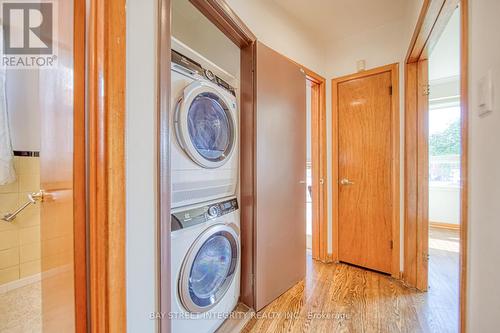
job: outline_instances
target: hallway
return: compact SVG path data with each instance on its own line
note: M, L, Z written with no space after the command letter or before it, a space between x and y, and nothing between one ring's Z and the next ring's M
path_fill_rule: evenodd
M247 333L268 332L437 332L441 333L458 331L458 231L439 229L430 229L430 254L429 277L430 285L429 292L423 293L405 287L399 282L388 276L344 264L325 264L313 261L310 255L307 256L307 275L305 283L299 283L268 306L249 322L243 331Z

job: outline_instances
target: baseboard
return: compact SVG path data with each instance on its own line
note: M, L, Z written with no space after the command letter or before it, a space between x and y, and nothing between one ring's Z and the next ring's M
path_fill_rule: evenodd
M429 226L433 228L447 229L452 230L460 230L460 225L458 224L447 223L437 222L431 221L430 223L429 221Z
M3 294L9 291L29 285L37 282L41 281L41 273L37 273L37 274L29 276L0 285L0 294Z

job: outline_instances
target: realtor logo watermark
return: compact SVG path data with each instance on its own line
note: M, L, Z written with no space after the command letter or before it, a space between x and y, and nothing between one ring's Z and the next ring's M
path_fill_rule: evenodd
M1 57L2 65L11 68L27 69L36 68L52 68L56 66L57 60L57 23L57 2L48 0L34 1L22 1L0 0L1 7L2 37L2 46Z

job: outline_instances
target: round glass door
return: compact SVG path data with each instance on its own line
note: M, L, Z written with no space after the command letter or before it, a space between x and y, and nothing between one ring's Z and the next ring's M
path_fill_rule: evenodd
M217 96L211 93L201 93L194 99L189 108L188 113L188 125L189 135L195 149L202 157L209 161L215 162L220 161L226 158L231 150L232 142L232 126L227 109L223 106L224 102Z
M183 304L188 311L198 313L207 311L218 303L222 298L228 289L235 275L239 253L238 248L237 236L233 228L223 225L216 225L205 232L193 246L185 261L181 274L180 287L180 295Z
M208 168L217 168L224 164L231 155L235 144L236 136L236 121L228 106L226 99L217 91L213 87L202 84L199 82L195 82L185 90L184 97L180 102L176 111L177 134L179 142L186 152L196 164Z

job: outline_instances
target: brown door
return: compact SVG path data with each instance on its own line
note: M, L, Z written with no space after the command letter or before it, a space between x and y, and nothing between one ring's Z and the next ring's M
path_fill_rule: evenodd
M391 75L390 71L354 79L338 84L339 170L339 260L387 273L391 273L392 253L392 163Z
M80 0L73 1L58 1L58 20L57 35L54 35L54 44L57 49L57 67L40 70L39 84L41 127L40 176L41 188L46 192L41 206L41 234L42 304L42 322L43 332L85 332L85 264L85 249L84 146L85 142L84 125L84 71L83 66L85 57L83 36L84 32L85 2ZM73 16L76 12L79 17Z
M255 310L260 310L305 277L306 234L305 212L306 142L306 85L305 76L297 65L259 42L257 46L256 78L257 99L256 108L256 187L255 246Z

